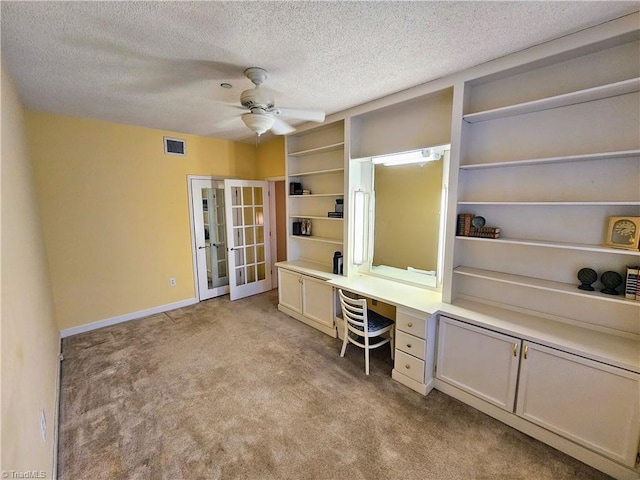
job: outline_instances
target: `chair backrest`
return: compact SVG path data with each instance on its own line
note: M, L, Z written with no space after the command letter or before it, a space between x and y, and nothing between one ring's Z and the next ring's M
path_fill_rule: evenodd
M355 332L359 331L364 332L368 332L367 323L367 304L366 299L356 299L346 296L341 289L338 290L344 322L346 322L349 329ZM356 326L360 327L360 329L354 328Z

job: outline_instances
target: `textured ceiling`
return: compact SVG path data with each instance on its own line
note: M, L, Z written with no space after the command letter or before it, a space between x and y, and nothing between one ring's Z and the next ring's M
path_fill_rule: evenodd
M269 70L266 86L272 88L278 107L313 108L335 113L563 35L640 10L640 2L603 1L537 2L198 2L1 2L1 36L2 58L12 74L24 104L30 109L236 140L250 134L238 116L243 112L228 105L239 102L240 91L254 86L242 73L246 67L258 66ZM228 91L219 86L223 81L234 85Z

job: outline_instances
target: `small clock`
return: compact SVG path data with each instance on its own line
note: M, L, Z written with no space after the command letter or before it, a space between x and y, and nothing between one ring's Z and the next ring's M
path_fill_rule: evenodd
M604 245L611 247L632 250L638 250L640 238L640 217L609 217Z

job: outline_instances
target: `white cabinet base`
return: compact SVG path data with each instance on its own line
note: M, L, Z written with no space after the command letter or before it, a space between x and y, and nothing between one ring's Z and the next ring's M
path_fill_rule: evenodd
M304 316L299 313L284 306L280 304L278 306L278 310L310 326L315 328L320 331L334 338L337 338L336 328L328 326Z
M297 271L279 267L278 271L279 287L279 298L278 309L304 323L315 328L336 339L336 330L334 321L335 313L335 297L333 287L327 283L326 279L312 277Z
M640 377L636 374L526 341L524 345L525 356L521 364L516 414L524 419L581 444L601 454L630 467L635 465L640 435L640 409L638 405L638 393L640 389ZM552 392L562 392L553 396Z
M480 399L441 380L435 379L434 388L473 407L482 412L504 423L573 457L619 480L638 480L640 470L627 468L590 450L519 417L498 407Z
M434 378L429 379L426 384L418 382L411 378L403 374L394 368L392 371L392 379L398 382L423 395L427 395L434 387Z
M423 395L427 395L433 388L434 384L433 374L435 354L435 344L436 316L423 313L413 309L398 308L396 312L396 338L394 366L392 373L392 378L402 384Z

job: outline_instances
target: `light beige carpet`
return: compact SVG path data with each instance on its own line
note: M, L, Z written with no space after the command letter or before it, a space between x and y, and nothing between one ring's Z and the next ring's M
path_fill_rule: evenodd
M424 397L390 379L392 365L386 345L372 355L371 376L365 377L363 351L350 345L344 358L339 357L341 343L277 311L276 291L233 302L225 297L65 339L63 345L59 447L59 478L63 480L92 479L404 479L502 479L506 480L553 479L603 479L607 476L439 392Z

